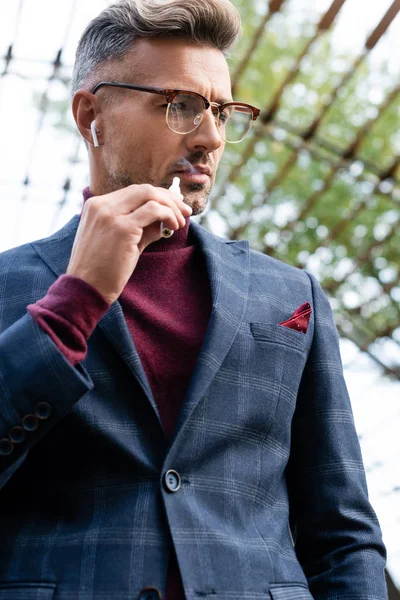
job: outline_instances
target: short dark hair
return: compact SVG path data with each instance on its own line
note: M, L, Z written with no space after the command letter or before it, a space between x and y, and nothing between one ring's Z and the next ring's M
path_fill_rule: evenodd
M121 0L104 10L88 24L78 44L72 82L72 95L80 88L90 89L97 75L98 67L123 56L138 39L154 37L173 37L220 49L226 56L241 32L241 19L237 10L229 0Z

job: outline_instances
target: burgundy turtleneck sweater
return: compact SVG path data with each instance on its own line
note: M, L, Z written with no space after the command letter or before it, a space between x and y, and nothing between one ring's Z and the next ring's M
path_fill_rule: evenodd
M159 240L148 246L143 252L133 273L119 299L128 326L158 407L164 430L167 438L171 436L202 345L212 308L211 293L204 260L200 251L194 244L189 228L190 222L188 217L186 227L176 232L172 238ZM49 289L47 295L38 302L27 307L30 314L47 333L65 356L74 366L85 358L87 351L87 342L93 331L110 306L95 288L81 279L63 274ZM165 600L184 600L184 592L175 553L172 548ZM84 202L92 195L87 187L84 191Z

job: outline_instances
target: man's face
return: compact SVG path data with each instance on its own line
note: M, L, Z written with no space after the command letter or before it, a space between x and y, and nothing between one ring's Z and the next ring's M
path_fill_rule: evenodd
M101 119L102 147L94 150L96 167L102 181L105 193L134 184L150 183L154 186L168 188L176 175L181 179L181 190L186 202L193 208L193 214L201 214L206 208L210 192L215 180L216 171L224 149L224 143L220 136L211 109L207 110L199 127L190 134L180 135L170 130L166 123L166 100L164 96L125 89L105 87L97 93L102 104ZM231 83L227 64L224 55L217 49L196 45L183 40L154 38L139 41L124 58L122 64L117 62L114 81L172 89L190 90L200 93L211 101L221 103L231 100ZM210 168L210 175L197 180L188 174L191 164ZM102 102L108 92L114 95L111 102Z

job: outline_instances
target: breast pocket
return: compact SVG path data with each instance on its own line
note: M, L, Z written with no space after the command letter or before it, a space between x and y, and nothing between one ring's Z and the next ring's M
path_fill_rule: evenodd
M259 373L268 379L274 392L274 400L273 417L291 418L296 405L298 391L307 358L307 352L308 340L306 335L298 331L275 324L253 322L249 324L252 337L252 364L251 368L254 374Z
M238 425L248 431L254 431L258 439L266 437L278 414L282 410L283 418L289 423L296 403L298 387L305 364L307 352L304 334L275 325L262 323L245 323L236 337L226 357L210 387L207 396L209 400L207 404L208 418L217 423L221 420L221 415L233 415Z
M254 339L257 341L265 343L282 345L304 354L306 350L306 335L300 332L290 328L275 324L269 324L252 322L254 323L250 323L250 330Z
M53 600L56 588L56 585L52 583L32 583L26 582L22 583L18 582L9 582L7 583L0 583L0 600Z

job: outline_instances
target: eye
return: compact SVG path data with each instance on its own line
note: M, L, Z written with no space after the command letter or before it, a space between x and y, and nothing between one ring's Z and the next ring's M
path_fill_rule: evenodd
M173 102L172 105L173 108L177 110L184 110L188 108L188 104L185 102Z
M229 115L224 111L220 113L219 118L220 122L225 123L229 120Z

